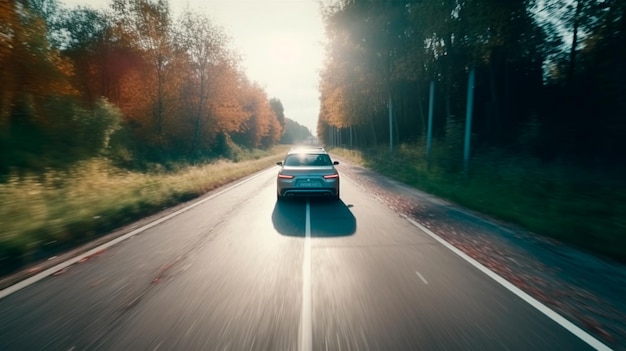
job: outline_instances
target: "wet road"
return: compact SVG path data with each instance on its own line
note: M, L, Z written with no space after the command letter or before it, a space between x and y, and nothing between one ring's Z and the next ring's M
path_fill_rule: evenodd
M341 201L308 200L275 202L275 168L258 174L239 185L209 195L194 207L182 212L55 274L0 299L0 350L437 350L592 350L591 346L494 280L409 221L392 211L376 198L345 176L341 180Z

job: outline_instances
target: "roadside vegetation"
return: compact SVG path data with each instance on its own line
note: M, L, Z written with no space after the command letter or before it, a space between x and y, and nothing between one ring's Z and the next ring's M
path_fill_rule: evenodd
M556 0L390 1L367 1L339 0L324 7L328 58L321 72L318 136L324 145L349 147L364 165L412 185L470 207L522 225L532 230L626 262L626 161L626 106L624 98L626 94L626 2L622 0L574 0L565 2ZM433 141L430 170L426 162L425 140ZM464 175L464 152L468 155L469 171Z
M174 17L167 1L111 0L109 9L99 10L88 7L67 8L58 0L0 1L0 149L0 275L95 238L101 234L172 205L199 196L216 187L271 165L283 155L286 147L280 144L295 142L311 134L308 129L289 119L279 98L269 97L264 89L246 76L240 57L224 29L214 24L205 13L189 11Z
M119 168L106 158L97 158L83 161L63 170L50 169L41 173L10 173L0 185L0 274L5 274L26 264L45 259L57 253L94 239L99 235L166 208L202 195L215 188L271 166L283 157L289 146L281 145L266 151L246 151L239 155L239 162L222 159L196 165L180 164L167 169L157 163L142 171Z
M626 169L622 168L609 173L557 164L546 164L536 159L495 152L486 152L473 157L467 177L462 173L461 168L452 166L463 162L460 158L450 159L445 152L435 151L444 149L444 144L435 144L430 168L426 161L424 145L402 144L390 154L389 147L368 148L362 151L339 148L332 148L333 153L416 188L441 197L469 208L521 226L539 235L547 236L572 244L585 250L621 261L626 263L626 182Z

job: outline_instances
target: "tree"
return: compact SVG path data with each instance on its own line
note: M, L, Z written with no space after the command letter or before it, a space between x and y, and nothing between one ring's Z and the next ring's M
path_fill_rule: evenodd
M114 130L120 130L113 137L117 146L132 152L137 157L152 161L208 157L231 146L231 136L239 137L241 142L252 147L269 147L279 140L283 128L263 89L250 83L241 70L237 53L229 47L229 38L203 15L187 13L176 22L171 20L167 0L114 0L110 11L98 11L84 7L68 10L59 7L55 0L22 0L0 3L0 63L3 68L0 75L0 147L11 151L2 154L0 166L38 164L45 167L46 162L31 162L35 154L44 159L71 160L93 156L103 151Z
M120 112L106 100L94 101L92 105L84 105L77 99L78 93L73 83L77 74L72 61L61 52L59 47L50 44L51 33L61 17L55 1L17 1L10 6L2 5L0 16L7 20L0 27L5 35L0 35L6 42L8 50L1 50L0 58L3 69L1 73L3 83L0 87L0 148L5 151L0 159L0 169L4 170L8 167L39 168L54 166L62 166L80 159L97 155L105 149L112 132L119 127Z
M222 114L217 111L217 101L227 102L228 96L220 93L220 91L232 90L236 80L226 79L233 74L225 73L234 70L231 64L234 59L234 55L227 47L228 39L221 29L212 24L206 16L190 12L183 15L176 34L175 47L177 52L185 57L188 69L186 74L187 82L185 89L185 94L181 98L185 101L184 105L193 124L193 134L190 153L195 153L202 138L212 139L219 132L216 120Z
M372 1L366 2L345 0L327 10L325 18L329 40L327 63L322 73L320 118L318 134L324 136L326 126L346 130L363 134L363 126L368 126L368 137L361 136L358 141L366 144L386 139L388 132L386 111L388 95L392 97L394 108L394 131L401 141L420 138L426 130L424 101L431 81L436 81L438 99L435 118L435 134L446 131L445 124L464 123L459 117L464 115L467 74L469 67L477 67L480 77L479 103L476 108L481 110L479 126L492 141L504 142L510 138L504 134L510 127L527 120L531 113L524 99L541 88L542 34L532 18L531 9L532 1L518 0L505 2L490 0L461 1L455 0L433 1ZM518 75L517 70L526 70Z
M239 144L252 148L266 148L275 143L280 139L281 133L281 129L276 115L272 109L266 94L258 85L248 83L242 87L241 94L239 95L240 103L247 116L247 120L242 124L239 132L233 135L233 140L236 140Z
M144 52L150 64L150 78L154 80L144 91L152 97L154 103L153 110L153 126L157 135L163 131L164 105L165 95L164 88L166 81L167 66L171 57L171 22L169 8L167 0L157 0L153 2L149 0L114 0L112 6L117 23L116 23L122 37L128 37L138 48Z
M3 21L0 25L0 65L2 69L0 73L0 79L2 83L0 87L0 124L6 124L11 113L12 106L17 106L26 96L35 97L46 95L49 91L54 91L59 94L71 94L75 92L69 83L68 78L72 75L73 71L71 64L63 59L58 52L50 47L47 40L47 28L44 19L33 12L28 1L14 2L10 1L0 4L0 17Z
M280 99L276 98L272 98L271 100L270 98L270 105L280 125L282 130L284 131L285 123L285 119L284 108Z
M79 7L70 11L66 10L62 11L52 26L50 35L53 46L59 49L63 55L71 60L76 74L72 77L72 81L84 101L88 103L93 103L102 97L106 97L110 101L119 102L119 92L116 88L129 65L120 64L120 54L124 51L119 49L120 43L113 39L113 26L112 19L100 11L88 8Z
M621 136L626 130L622 117L626 110L622 97L626 92L624 81L626 76L623 66L626 54L623 44L626 40L626 1L622 0L598 1L594 0L569 1L566 6L556 2L547 2L544 17L549 17L554 24L550 27L550 23L543 23L546 32L556 33L546 45L552 45L554 54L550 56L548 63L550 68L546 75L546 92L539 116L542 127L540 133L540 143L544 158L550 159L555 158L567 159L571 162L581 162L597 164L612 164L615 158L626 150L626 146Z

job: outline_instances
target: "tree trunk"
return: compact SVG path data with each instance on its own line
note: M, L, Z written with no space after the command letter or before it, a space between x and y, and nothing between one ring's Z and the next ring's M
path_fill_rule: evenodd
M500 123L499 101L497 91L497 83L495 63L495 59L492 59L492 61L488 68L489 72L490 92L491 104L491 124L488 129L491 135L487 137L492 140L500 141L501 132Z
M421 98L422 94L420 86L420 82L417 82L417 93L418 107L418 111L419 119L421 123L421 130L420 130L422 135L426 135L426 128L427 128L424 110L423 103ZM420 134L418 131L418 138Z
M205 95L206 83L203 71L200 76L200 96L199 103L196 114L196 119L194 129L194 133L190 151L190 155L192 156L199 144L201 131L201 122L204 104L205 102Z
M372 138L374 146L375 145L377 145L377 140L376 129L374 121L374 116L371 114L370 113L369 119L371 130ZM366 142L367 143L370 141Z
M579 20L582 9L582 0L577 0L577 4L575 13L574 22L573 36L571 48L570 53L570 60L568 74L568 80L571 84L575 70L576 60L576 53L578 38L578 30L580 25Z

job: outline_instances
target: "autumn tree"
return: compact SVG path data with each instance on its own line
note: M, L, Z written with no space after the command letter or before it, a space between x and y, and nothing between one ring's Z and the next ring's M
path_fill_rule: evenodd
M166 93L165 88L168 73L167 66L171 59L171 17L167 0L158 0L154 2L149 0L113 0L112 7L116 21L116 27L119 31L121 37L128 37L130 42L132 43L145 54L147 76L142 76L145 83L141 94L147 94L152 101L152 126L157 135L163 132L163 121L165 114L165 107ZM140 74L145 72L136 72Z
M70 94L75 93L68 81L69 76L73 73L71 64L61 58L58 52L51 48L47 39L47 27L44 19L38 16L32 11L29 1L3 1L0 5L0 17L3 21L0 25L0 64L3 68L0 72L0 76L2 83L0 87L1 100L0 111L0 122L5 123L11 113L11 108L20 105L18 101L28 95L34 98L40 96L46 95L50 92L55 92L59 94Z
M247 117L237 97L244 78L238 67L238 56L229 46L229 39L222 29L213 24L205 15L188 12L183 15L177 28L175 44L176 54L183 57L186 63L186 69L181 70L185 79L180 99L183 103L181 107L188 119L192 124L191 153L196 153L201 145L204 150L209 150L220 132L228 134L240 129L241 124Z
M376 143L379 137L380 121L383 121L382 115L386 107L390 84L389 74L390 48L380 41L373 43L381 37L379 31L387 31L379 25L384 22L381 13L363 2L345 1L338 3L337 7L326 10L327 36L331 39L327 45L327 64L321 75L320 90L322 102L318 122L318 135L327 136L329 129L339 129L355 127L368 136L364 141L370 140ZM369 101L365 105L362 101Z
M203 14L187 13L175 20L171 18L167 0L114 0L109 11L80 7L68 10L58 6L56 0L24 0L0 3L0 63L4 68L0 74L3 83L0 87L0 147L11 151L2 154L1 167L5 168L28 159L44 166L46 162L34 161L36 154L48 159L74 159L97 155L106 149L109 156L117 155L130 163L133 159L156 161L212 157L232 146L231 139L237 138L248 147L269 147L279 140L283 128L263 90L249 81L241 69L238 55L229 45L229 38Z
M51 26L49 35L53 46L60 50L61 54L72 62L75 73L72 78L72 82L82 100L87 103L94 102L103 97L115 102L119 100L119 92L116 88L120 79L125 73L124 69L125 65L114 64L112 59L115 51L112 28L112 19L101 11L83 7L70 10L62 9Z
M0 27L3 44L0 50L1 79L3 83L0 87L0 147L4 151L0 160L0 168L17 166L18 167L40 168L52 165L62 165L80 158L92 156L100 152L119 121L119 115L115 108L104 101L96 103L94 109L80 105L76 98L78 92L71 83L75 73L73 63L62 55L57 48L50 44L48 23L53 23L42 16L58 16L55 11L58 7L54 1L19 1L2 3L0 10L3 20Z
M241 92L239 96L240 103L247 118L242 124L239 132L233 135L233 139L242 145L252 148L266 148L276 143L280 138L282 131L277 117L270 105L269 99L261 87L253 83L245 82L246 84L241 87Z

